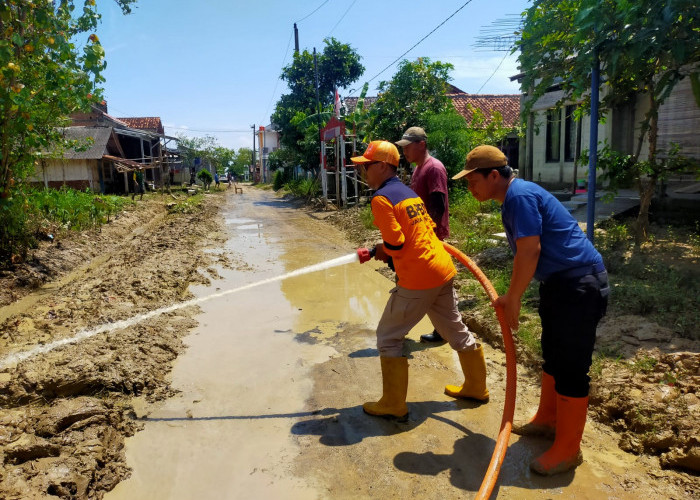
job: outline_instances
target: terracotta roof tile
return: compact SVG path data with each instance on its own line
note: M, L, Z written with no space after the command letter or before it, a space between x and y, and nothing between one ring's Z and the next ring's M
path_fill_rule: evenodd
M138 129L152 131L157 133L164 134L164 129L160 117L123 117L117 119L126 123L128 127Z
M499 95L479 94L453 93L447 95L451 100L456 109L470 124L473 116L473 112L470 107L481 110L487 118L487 124L495 111L498 111L503 116L503 124L508 127L513 127L517 126L519 122L520 106L520 94L503 94Z

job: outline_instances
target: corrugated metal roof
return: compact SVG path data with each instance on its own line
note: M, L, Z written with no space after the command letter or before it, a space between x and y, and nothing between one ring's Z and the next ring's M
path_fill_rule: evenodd
M68 127L63 130L65 138L71 140L78 140L83 141L89 138L93 139L93 144L84 151L66 150L62 156L66 159L101 159L103 155L107 153L107 144L112 133L112 127L83 127L77 126L75 127Z

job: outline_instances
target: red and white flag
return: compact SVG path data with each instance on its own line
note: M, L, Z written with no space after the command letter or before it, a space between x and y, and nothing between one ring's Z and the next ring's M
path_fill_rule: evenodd
M340 100L338 92L336 87L335 91L334 108L334 113L335 115L339 120L340 116Z

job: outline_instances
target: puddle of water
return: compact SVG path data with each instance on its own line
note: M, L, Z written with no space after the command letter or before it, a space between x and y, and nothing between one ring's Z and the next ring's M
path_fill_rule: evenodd
M226 224L230 224L234 225L245 224L251 223L256 221L254 219L242 218L226 218L225 220Z
M176 362L172 375L172 386L181 392L178 396L142 410L149 413L145 429L126 441L127 462L133 470L131 478L121 483L105 497L110 500L160 498L179 499L202 498L319 498L323 496L314 486L290 472L290 465L300 452L290 428L300 419L311 416L305 408L313 388L312 367L338 355L335 349L322 342L297 342L297 335L310 330L335 335L341 322L374 328L392 285L369 264L352 263L258 286L240 293L221 296L201 304L200 324L186 339L189 348ZM275 207L255 206L238 202L232 209L243 220L247 212L254 209L263 229L256 235L234 229L225 249L237 255L245 255L246 269L218 269L223 279L213 282L210 288L197 287L192 290L198 297L211 294L216 287L225 290L244 283L277 276L342 254L349 259L348 248L340 248L284 218ZM358 348L366 347L366 334L359 343Z

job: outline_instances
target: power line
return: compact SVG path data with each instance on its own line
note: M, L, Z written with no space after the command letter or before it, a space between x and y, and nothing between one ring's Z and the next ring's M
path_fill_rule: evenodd
M353 7L357 0L353 0L353 1L340 18L336 24L332 28L327 36L331 37L330 36L335 29L340 23L344 18L350 10Z
M369 80L367 82L371 82L401 59L408 53L416 47L436 31L441 27L449 20L465 7L473 1L469 0L466 2L431 31L410 48L402 54L386 67Z
M312 15L327 3L328 3L329 0L325 0L325 1L309 14L303 18L295 22L299 23Z
M496 68L486 81L482 85L477 91L476 94L479 94L480 92L483 88L490 80L495 74L501 66L507 57L510 53L511 52L506 52L506 53Z
M270 110L277 91L278 85L281 80L281 76L276 80L274 89L267 108L265 113L265 117L269 117ZM288 56L289 50L294 32L290 36L281 67L283 68ZM266 119L260 121L265 122L268 120Z
M225 133L243 133L241 132L249 133L251 129L223 129L219 130L215 129L196 129L184 127L178 127L165 125L163 126L172 129L199 132Z

